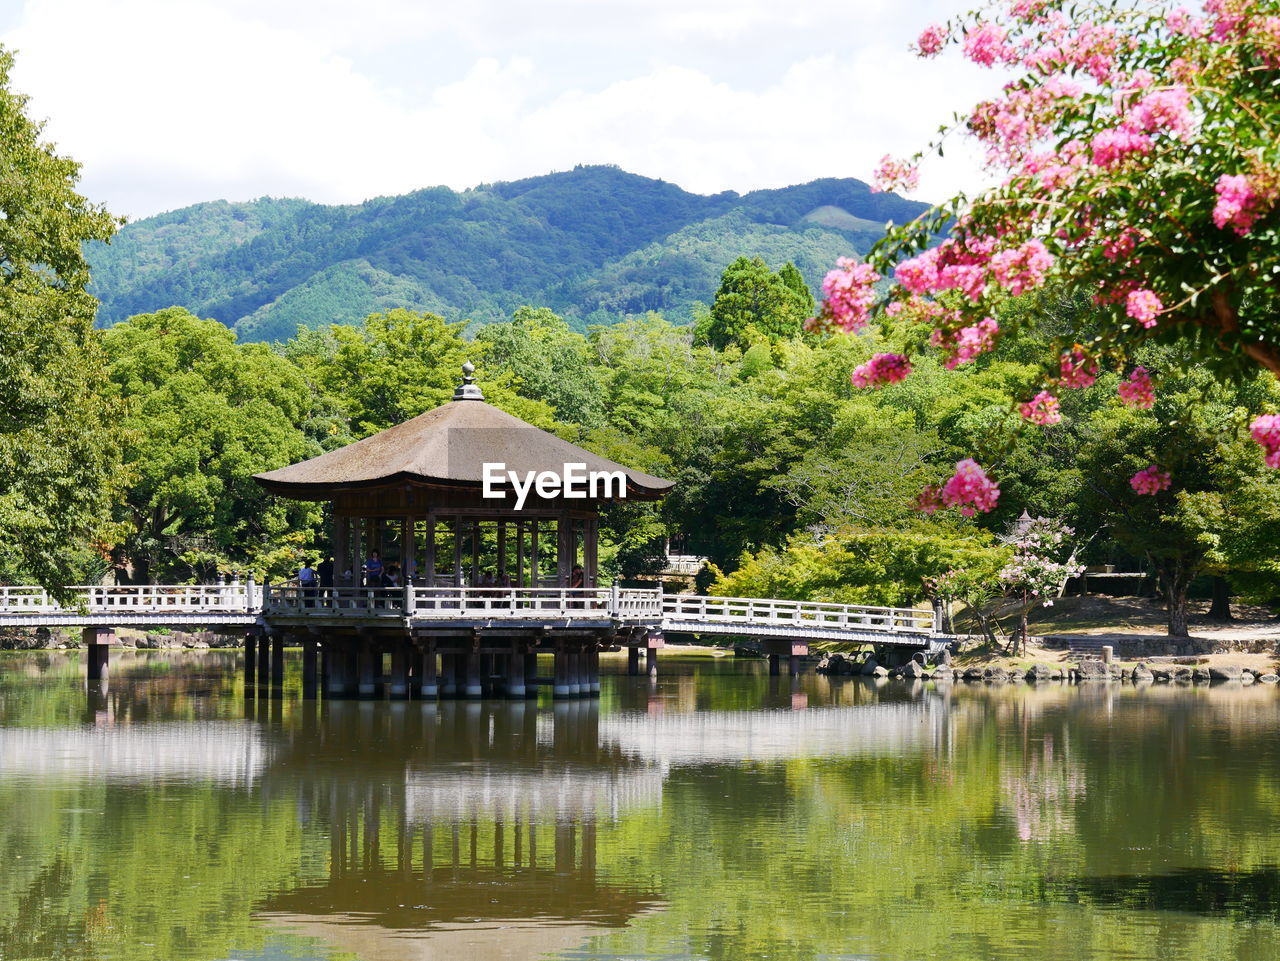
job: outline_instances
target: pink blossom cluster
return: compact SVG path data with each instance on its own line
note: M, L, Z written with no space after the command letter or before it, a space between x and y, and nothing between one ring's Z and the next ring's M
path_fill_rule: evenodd
M1020 404L1020 412L1023 419L1031 423L1043 426L1053 425L1062 421L1062 415L1058 399L1047 390L1043 390L1030 401Z
M1154 463L1134 475L1130 480L1131 487L1138 493L1145 495L1153 495L1170 487L1171 483L1171 475L1166 471L1162 470Z
M911 363L906 355L891 353L877 353L870 360L856 368L852 373L851 380L853 386L861 388L871 387L875 388L904 380L911 372Z
M875 172L871 189L873 193L897 190L908 192L918 188L919 172L916 166L906 161L896 160L890 155L886 154L881 160L879 166Z
M979 300L986 284L986 274L994 243L985 239L969 238L961 242L949 240L897 265L894 276L903 287L915 294L936 293L952 289L961 291L972 300Z
M1117 261L1126 258L1136 249L1137 243L1141 238L1141 234L1131 226L1123 226L1116 235L1103 241L1102 253L1108 260Z
M1094 362L1079 348L1074 348L1070 351L1063 353L1060 359L1060 385L1067 388L1086 388L1091 386L1095 383L1098 372L1098 364Z
M1043 284L1047 273L1052 267L1055 261L1041 240L1034 238L1016 248L997 252L990 260L991 272L997 283L1006 288L1015 296Z
M1204 11L1213 18L1211 36L1217 42L1246 33L1249 27L1249 16L1253 3L1248 0L1204 0Z
M1246 175L1223 175L1219 179L1215 187L1218 198L1212 214L1215 225L1220 228L1232 227L1239 236L1246 236L1251 229L1254 221L1261 213L1261 198Z
M947 506L959 506L961 514L972 517L977 511L989 512L995 508L1000 493L998 485L990 480L983 469L971 457L957 462L955 474L941 488L941 500Z
M1280 415L1259 415L1250 425L1251 436L1265 451L1265 462L1267 466L1275 468L1280 467Z
M924 29L916 41L916 49L920 57L932 57L941 52L947 38L947 31L941 24L933 23Z
M1126 116L1126 125L1141 132L1167 131L1172 135L1184 140L1193 127L1190 93L1185 86L1178 84L1150 92L1137 101Z
M1145 328L1151 328L1156 326L1158 314L1163 310L1163 304L1159 297L1152 291L1148 289L1138 289L1128 293L1126 301L1126 312L1128 316L1138 321Z
M1172 34L1194 38L1203 37L1207 29L1206 23L1202 18L1194 17L1186 7L1179 7L1166 16L1166 25Z
M1016 57L1015 50L1006 43L1006 32L1004 28L988 23L980 23L964 35L963 48L965 56L973 62L991 68L996 62L1012 62Z
M1113 72L1115 60L1121 44L1113 28L1099 25L1087 20L1074 25L1065 14L1055 11L1048 16L1049 28L1043 33L1043 43L1025 56L1023 63L1029 68L1046 75L1066 70L1082 71L1092 77L1098 84L1106 83Z
M949 334L940 328L933 331L930 342L934 346L941 348L947 356L943 365L948 369L954 369L959 365L973 361L979 354L992 350L999 332L999 327L996 319L988 317L973 325L961 328L953 334Z
M865 326L876 297L874 284L882 278L869 265L850 258L837 259L837 269L829 271L821 285L826 298L823 312L824 318L846 331L855 331Z
M1013 165L1029 151L1035 143L1048 135L1062 100L1077 98L1083 90L1079 85L1060 77L1050 77L1042 84L1030 86L1018 83L1006 84L1003 97L980 103L969 116L967 123L969 130L987 146L987 163L993 166L1003 163Z
M1155 400L1152 381L1146 368L1138 365L1131 373L1128 379L1121 382L1118 387L1118 393L1123 403L1129 406L1142 409L1148 409L1153 406Z
M1134 154L1141 155L1150 152L1153 143L1150 137L1135 127L1124 123L1116 127L1105 129L1094 135L1090 142L1090 149L1093 161L1098 167L1109 168L1115 166Z
M946 506L942 498L942 489L940 485L927 485L917 496L915 500L915 509L930 516Z

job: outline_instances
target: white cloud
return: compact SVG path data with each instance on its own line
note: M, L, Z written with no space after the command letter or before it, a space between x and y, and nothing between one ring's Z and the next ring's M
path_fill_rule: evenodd
M14 85L32 95L32 113L50 117L47 134L84 165L84 192L134 217L207 199L286 195L343 203L443 183L458 188L588 163L612 163L702 192L784 185L823 176L868 176L882 153L904 154L923 143L942 120L992 87L992 79L954 62L919 62L905 53L906 41L929 16L878 0L855 12L831 0L779 4L774 0L552 0L529 6L498 0L459 4L374 0L358 6L335 0L182 0L28 0L18 23L0 42L19 51ZM975 179L972 154L926 169L920 196L935 197Z

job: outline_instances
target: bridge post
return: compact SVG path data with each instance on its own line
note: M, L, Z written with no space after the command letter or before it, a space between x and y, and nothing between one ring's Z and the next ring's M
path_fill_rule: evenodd
M450 699L457 697L456 670L455 661L456 655L452 653L442 653L440 657L441 667L441 677L439 693L442 698Z
M776 653L771 653L767 655L769 676L780 676L780 656Z
M646 650L646 663L647 673L650 678L656 678L658 673L658 664L657 649L649 646Z
M481 675L481 669L482 655L477 651L473 649L462 655L465 665L465 677L464 696L468 699L481 699L483 695L483 679Z
M257 643L256 635L252 632L245 634L244 645L244 693L246 697L251 697L256 683Z
M513 699L518 698L523 700L526 696L525 675L525 657L518 643L513 643L512 652L507 656L506 679L506 696Z
M313 638L308 637L303 640L303 661L302 694L304 700L315 700L317 695L318 668L317 643Z
M802 672L802 661L800 656L794 652L789 655L788 670L789 675L793 677L799 676Z
M376 696L380 671L375 663L376 654L373 643L368 638L362 638L359 643L358 656L358 696L362 699L371 699Z
M87 627L82 630L82 643L87 647L86 676L89 681L107 681L109 674L109 647L115 640L114 632L111 628Z
M573 697L579 697L582 693L582 664L583 656L580 649L576 649L567 653L568 678L567 676L568 696Z
M591 649L588 656L590 689L589 693L593 696L599 696L601 691L599 662L599 649L598 642L593 642Z
M283 697L284 677L284 636L281 632L271 635L272 649L271 678L272 697Z
M568 677L569 672L568 657L563 640L557 644L554 654L554 671L553 696L557 698L565 698L570 696L570 691Z
M347 659L344 651L336 648L331 644L324 644L325 653L324 658L326 667L325 676L325 692L327 697L331 699L341 699L346 696L347 673Z
M525 696L534 698L538 697L538 657L536 648L524 652L524 666Z
M271 637L263 632L257 639L258 646L257 669L257 687L259 696L264 696L269 692L271 665Z
M628 672L628 676L638 676L640 672L639 669L639 657L640 651L639 647L633 645L627 648Z

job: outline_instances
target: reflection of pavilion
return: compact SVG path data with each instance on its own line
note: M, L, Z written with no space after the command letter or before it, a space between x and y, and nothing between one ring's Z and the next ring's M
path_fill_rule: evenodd
M335 702L296 732L264 777L264 790L271 792L275 779L298 790L305 819L322 824L330 837L327 876L259 904L257 912L271 923L319 938L371 961L412 958L526 958L571 948L660 904L656 894L597 876L598 824L617 819L625 809L660 803L663 774L660 768L623 755L600 741L598 703L580 700L540 712L525 703L446 703L429 713L395 704Z

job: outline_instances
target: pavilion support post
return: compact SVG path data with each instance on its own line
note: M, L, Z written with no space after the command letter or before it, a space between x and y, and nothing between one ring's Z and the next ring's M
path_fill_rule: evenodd
M250 633L245 636L244 647L244 692L246 697L251 697L256 683L257 661L257 639L254 633Z
M536 698L538 694L538 657L536 649L527 651L523 656L524 662L523 668L525 688L525 696Z
M313 700L317 697L318 677L318 656L316 640L307 637L303 642L303 656L302 695L304 700Z
M283 697L284 677L284 635L280 633L271 635L272 650L271 675L271 691L273 697Z
M650 678L656 678L658 673L658 662L657 649L653 647L646 648L646 663L647 673Z
M377 696L379 678L381 673L379 661L381 660L380 651L376 650L372 642L367 639L362 639L359 644L358 655L358 696L362 699L371 699Z
M391 655L391 674L388 695L393 700L408 700L410 693L410 649L407 643L400 642L393 647Z
M768 654L768 671L770 676L780 676L780 656L775 653Z
M506 682L506 688L505 693L507 697L523 699L526 695L525 678L525 658L518 645L513 645L512 653L507 657Z
M566 653L567 671L566 684L568 697L578 697L581 693L581 682L580 673L581 655L578 650L572 650Z
M440 697L448 699L456 698L458 694L456 679L456 655L452 653L441 653L441 670Z
M326 643L325 648L325 660L327 667L325 678L325 689L327 697L334 699L344 699L347 695L347 658L344 651L340 649L335 649Z
M554 669L553 696L557 698L568 698L571 694L569 683L569 655L562 642L557 647L554 653Z
M441 691L437 674L435 644L428 644L427 648L420 655L419 665L420 669L420 687L418 695L422 700L435 700Z
M422 682L425 654L418 648L411 643L407 647L407 653L409 660L409 698L415 700L422 700Z
M601 693L600 674L600 653L598 644L593 643L589 654L589 668L590 694L597 697Z
M107 681L109 674L109 647L115 639L114 632L111 628L87 627L82 630L82 642L87 650L86 671L87 679L91 681Z
M465 683L464 696L468 699L481 699L484 693L482 673L482 655L474 649L464 654L465 666Z
M640 648L634 645L629 647L627 651L628 669L628 675L633 676L638 676L640 672L639 668L640 652Z

